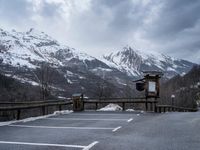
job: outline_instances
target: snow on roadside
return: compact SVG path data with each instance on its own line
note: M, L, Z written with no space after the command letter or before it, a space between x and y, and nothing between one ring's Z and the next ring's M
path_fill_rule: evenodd
M61 111L56 111L52 114L46 115L44 116L32 117L20 120L8 121L4 122L0 122L0 126L4 126L9 125L14 123L25 122L35 121L36 120L50 117L63 114L68 114L73 112L69 110L63 110Z
M134 112L136 110L132 109L126 109L127 112Z
M118 106L120 105L109 103L111 104L109 104L106 106L96 111L122 111L122 107Z

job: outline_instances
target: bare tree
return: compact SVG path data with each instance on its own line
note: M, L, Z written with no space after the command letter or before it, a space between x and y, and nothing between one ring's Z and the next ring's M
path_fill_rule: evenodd
M37 73L36 75L35 73L37 80L38 78L40 90L42 100L47 100L45 99L51 95L51 86L50 86L52 82L53 75L53 71L51 69L50 64L43 62L41 65L41 66L38 72Z
M96 95L97 95L100 100L103 96L104 94L105 83L105 80L99 80L97 83Z
M106 81L110 81L109 80L106 76L104 72L103 71L102 79L97 82L97 89L96 94L100 100L102 98L107 98L112 96L113 95L114 85L113 85Z
M133 93L133 88L132 90L131 85L129 81L127 80L126 79L125 92L125 96L128 97L132 97Z

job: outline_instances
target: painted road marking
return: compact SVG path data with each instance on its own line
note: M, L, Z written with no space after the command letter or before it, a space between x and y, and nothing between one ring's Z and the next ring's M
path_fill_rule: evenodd
M127 120L128 123L132 121L133 119L134 118L129 118L131 119Z
M114 132L115 132L121 128L121 126L120 126L116 127L116 128L111 131Z
M92 143L87 146L76 145L72 145L58 144L54 144L42 143L38 143L22 142L18 142L4 141L0 141L0 144L9 144L18 145L22 145L37 146L43 146L54 147L58 147L73 148L80 148L84 150L89 150L98 143L100 142L96 141Z
M91 118L86 119L82 118L45 118L43 119L56 120L72 120L85 121L127 121L127 123L130 119L129 120L125 119L91 119L93 118L89 119Z
M113 130L117 128L112 128L98 127L64 127L50 126L37 126L23 125L7 125L11 127L15 127L30 128L37 128L52 129L72 129L87 130Z
M97 144L100 142L96 141L90 144L84 148L82 149L85 150L89 150Z

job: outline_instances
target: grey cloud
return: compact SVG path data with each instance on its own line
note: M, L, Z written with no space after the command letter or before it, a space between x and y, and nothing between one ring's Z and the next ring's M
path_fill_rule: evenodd
M33 2L25 0L0 0L0 19L5 21L6 22L7 22L20 25L25 23L28 25L33 24L31 18L33 16L37 13L37 15L40 15L46 19L52 19L52 17L59 17L58 9L59 10L60 10L60 6L59 4L51 3L46 2L45 0L41 2L42 8L36 12L33 9Z
M141 3L133 3L133 1L131 0L122 1L120 0L100 0L96 1L93 1L92 4L92 9L96 14L96 16L106 15L110 15L111 16L108 21L107 19L108 25L109 30L114 30L114 32L118 32L123 31L125 35L127 31L128 32L136 30L142 23L143 21L142 17L143 18L148 12L148 8L146 7L142 7ZM105 14L103 13L107 11L111 12L111 14Z
M157 40L166 40L176 38L176 35L180 33L182 31L188 28L193 28L196 24L200 18L200 14L199 16L200 10L200 1L194 0L190 1L186 0L177 0L173 1L166 1L162 3L164 5L163 6L159 12L159 16L153 23L153 24L146 28L150 31L148 32L147 30L147 36L151 37L149 38L154 38Z
M80 5L73 2L76 0L65 0L66 3L70 2L75 4L64 7L62 6L65 4L51 3L45 0L42 1L42 8L38 12L32 11L33 3L26 0L0 0L0 16L1 24L10 24L10 26L15 25L21 28L37 27L58 39L68 43L68 45L76 48L85 49L85 51L93 55L105 53L110 49L120 49L120 46L127 45L133 45L136 43L135 48L140 47L157 51L174 56L200 62L200 57L196 54L200 54L200 0L154 0L150 1L144 0L91 0L90 4L87 9L83 11L79 11ZM30 18L36 15L41 16L40 20L31 20ZM68 10L64 11L62 9L70 9L69 17L63 17Z
M91 4L91 8L89 8L89 11L84 12L72 19L72 29L76 34L78 39L85 44L95 44L96 47L100 46L102 50L103 48L108 49L114 45L119 45L119 43L125 44L133 34L134 32L138 30L143 23L143 19L150 10L147 6L142 6L141 3L135 3L131 0L122 1L120 0L97 0L99 1L94 0ZM110 46L106 48L105 46ZM102 44L104 47L101 47Z
M62 4L48 3L45 1L43 1L43 5L41 13L42 16L47 17L59 17L59 12L61 5Z
M0 16L1 20L2 20L14 23L14 24L16 23L20 23L24 18L28 18L30 14L30 10L28 9L29 5L30 4L26 1L22 0L0 0Z

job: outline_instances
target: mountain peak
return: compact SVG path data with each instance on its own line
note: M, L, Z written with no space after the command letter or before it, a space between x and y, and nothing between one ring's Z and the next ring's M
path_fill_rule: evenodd
M34 31L34 28L30 28L30 30L25 33L28 34L29 34Z
M26 33L27 34L41 34L45 32L42 32L34 28L30 28Z
M138 76L142 75L142 71L147 70L153 70L160 71L164 72L167 78L171 78L175 75L184 73L188 71L189 71L194 64L187 61L179 60L180 59L175 59L169 56L160 53L154 52L152 53L148 51L147 52L135 50L131 47L127 46L116 52L114 52L104 57L108 65L113 66L118 69L126 73L130 76Z

